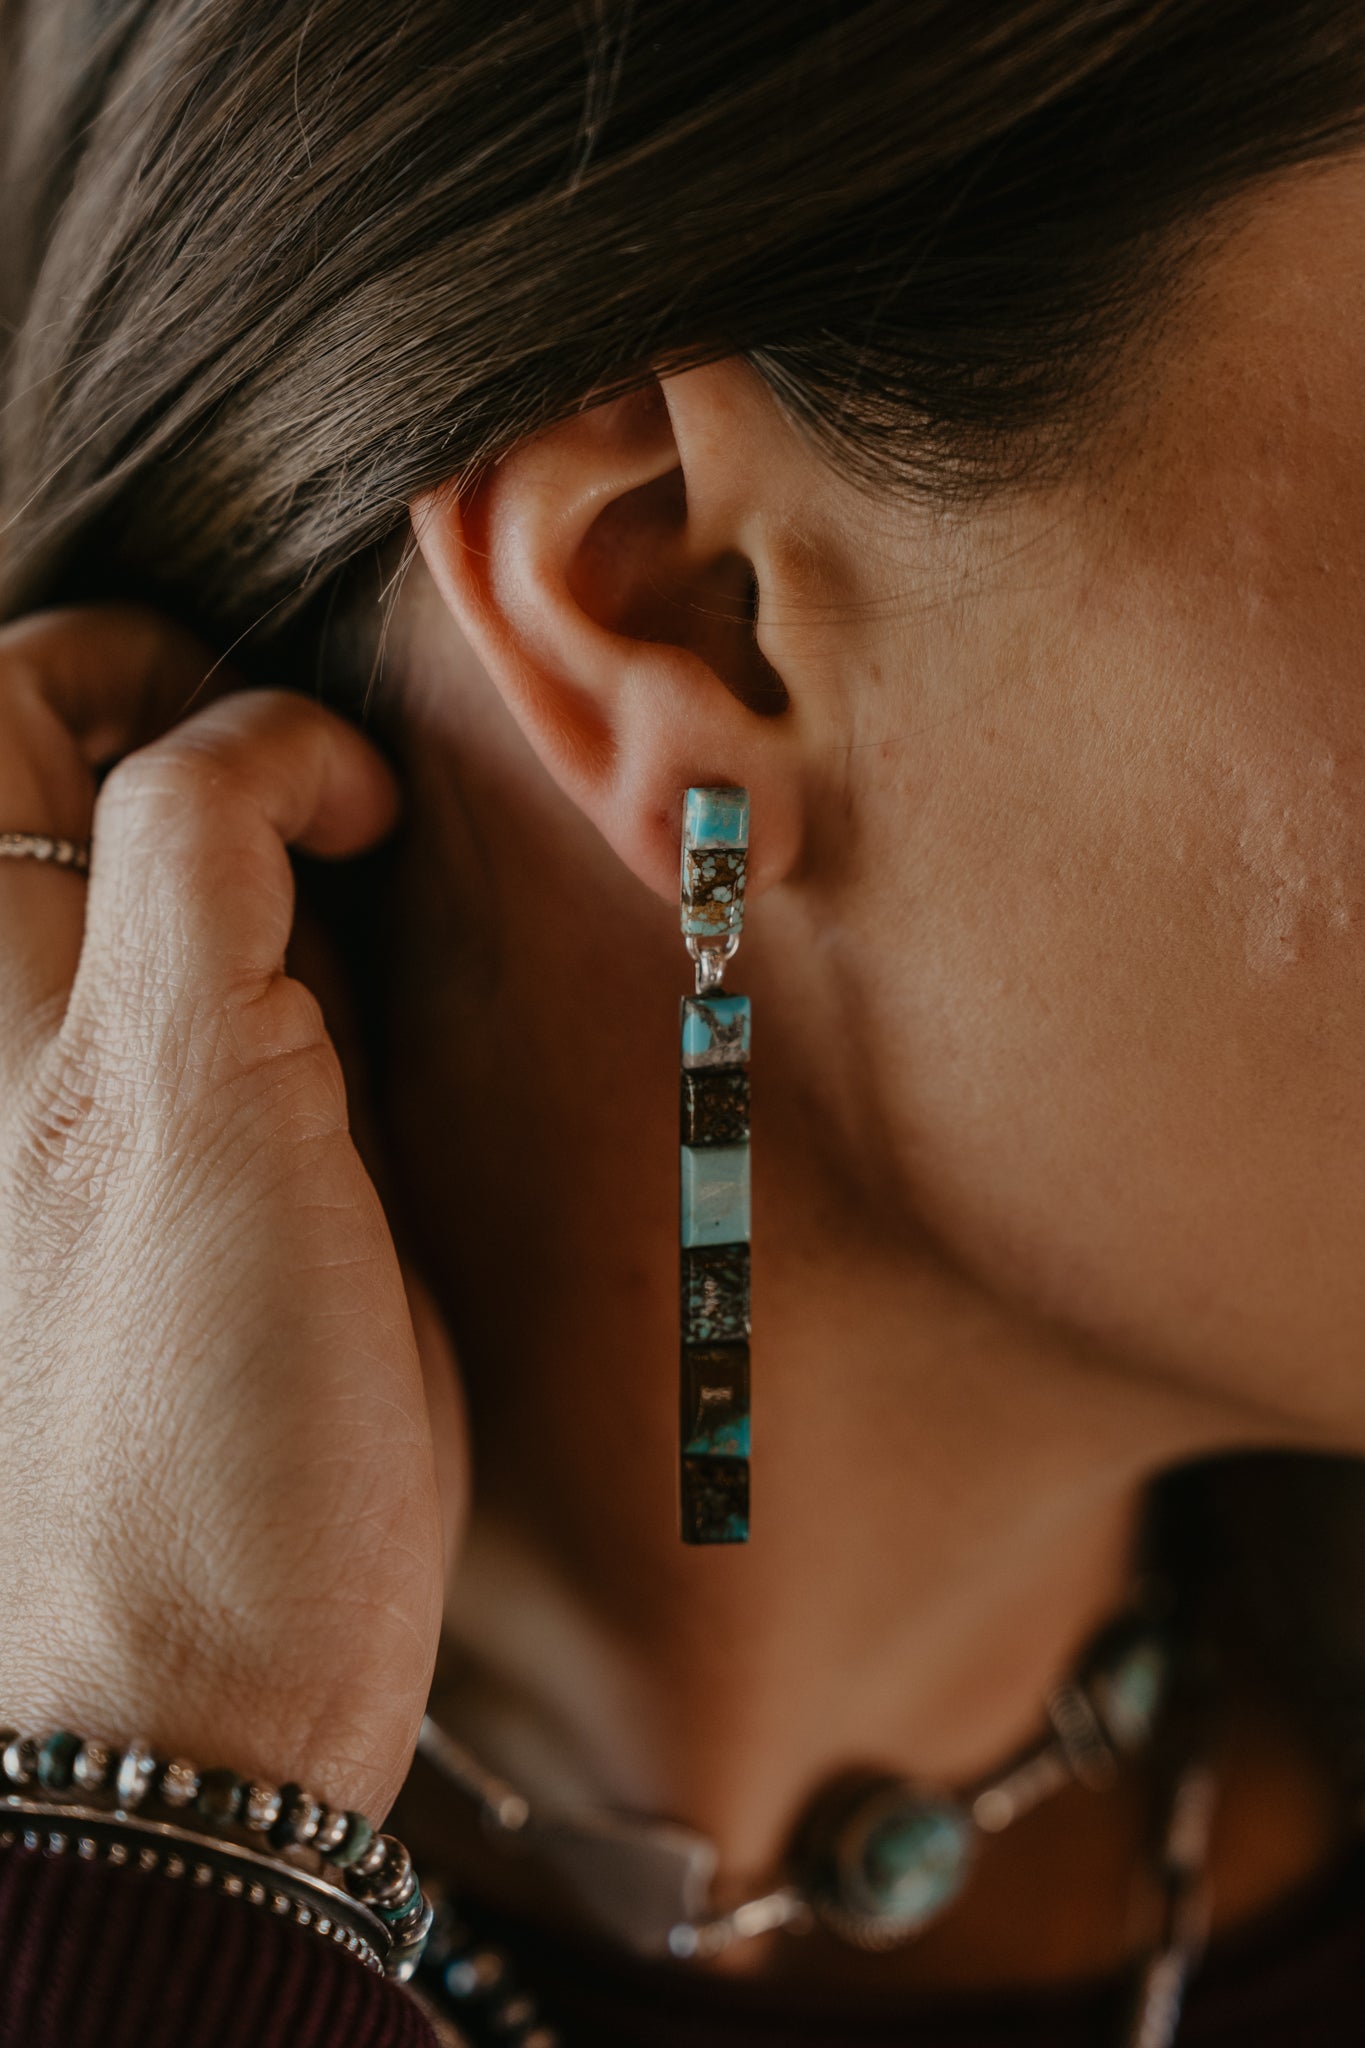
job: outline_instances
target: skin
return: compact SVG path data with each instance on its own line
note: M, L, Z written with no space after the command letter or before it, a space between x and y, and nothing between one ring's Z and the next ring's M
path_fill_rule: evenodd
M476 1518L450 1611L468 1658L450 1713L511 1769L703 1825L737 1880L770 1869L810 1788L854 1758L960 1783L1033 1730L1042 1689L1126 1587L1131 1519L1144 1480L1174 1461L1223 1447L1362 1444L1365 1014L1362 606L1350 548L1364 521L1357 352L1365 277L1355 242L1365 178L1358 161L1261 191L1208 254L1091 459L1059 488L956 516L858 492L830 477L740 365L701 369L514 452L475 498L418 508L431 585L410 590L402 713L428 833L411 843L404 953L422 967L393 994L404 1053L391 1106L438 1290L458 1325L475 1424ZM680 1553L673 1528L671 1006L686 972L672 903L678 789L715 776L753 791L757 879L735 983L756 1001L756 1523L747 1553ZM1321 1853L1328 1829L1315 1788L1300 1779L1279 1851L1227 1801L1223 1904L1245 1906ZM1025 1906L1014 1889L1015 1945L970 1912L895 1967L970 1975L1002 1941L1001 1973L1025 1974L1066 1940ZM757 577L757 643L791 700L780 717L757 717L720 680L746 673L733 559ZM1113 1877L1100 1916L1066 1960L1110 1956L1123 1917ZM1267 1817L1294 1763L1262 1755L1245 1801ZM459 1132L475 1170L450 1174L444 1133Z
M367 741L330 712L272 691L204 701L210 656L152 618L112 611L37 618L0 634L0 800L15 829L98 839L89 888L73 871L5 861L0 883L5 969L0 997L0 1307L5 1427L0 1446L0 1532L13 1560L0 1622L9 1725L129 1737L275 1779L294 1748L325 1798L383 1812L402 1778L438 1632L444 1533L433 1444L440 1363L411 1307L382 1208L351 1138L342 1070L314 994L284 969L294 905L286 843L338 858L361 850L390 829L398 800L390 774ZM92 770L122 755L96 799Z
M582 415L510 454L475 491L414 506L422 557L396 620L387 720L399 752L406 816L382 927L387 1051L375 1088L389 1224L412 1249L459 1349L475 1476L467 1497L452 1414L421 1428L416 1335L373 1235L377 1293L356 1303L392 1330L355 1378L413 1435L396 1458L356 1429L346 1455L388 1514L368 1549L309 1495L304 1549L349 1542L350 1579L419 1646L409 1677L356 1646L345 1571L310 1580L308 1657L360 1730L346 1766L319 1760L329 1797L398 1781L415 1733L442 1571L434 1466L468 1532L445 1588L454 1671L446 1717L533 1788L678 1815L716 1836L727 1882L765 1875L821 1779L856 1762L961 1783L1034 1733L1042 1694L1130 1587L1132 1529L1146 1482L1176 1461L1230 1447L1365 1447L1364 1278L1365 702L1358 675L1365 609L1352 549L1365 524L1365 417L1356 338L1365 328L1364 161L1264 186L1224 223L1097 440L1063 484L952 514L833 476L743 364L719 362ZM755 1539L745 1551L685 1553L675 1533L674 1001L688 983L674 905L681 792L710 780L748 786L755 816L751 913L733 983L755 998ZM1128 1906L1148 1795L1140 1781L1108 1800L1061 1799L991 1854L965 1904L926 1941L880 1963L792 1943L739 1961L838 1986L1006 1980L1103 1968L1139 1939ZM288 1234L295 1193L246 1237L196 1373L272 1444L288 1389L326 1410L330 1381ZM1221 1913L1238 1918L1323 1860L1335 1825L1311 1758L1249 1707L1217 1731L1226 1789L1214 1856ZM57 1648L28 1660L20 1707L158 1717L188 1667L199 1584L126 1591L140 1655L127 1659L77 1572ZM249 1706L263 1661L212 1653L180 1740L282 1775L296 1764L284 1712L263 1733ZM38 1381L61 1416L115 1308L135 1345L148 1313L124 1259ZM220 1377L261 1272L291 1300L276 1372ZM226 998L216 954L177 963L173 946L144 1000L211 1020ZM4 877L8 943L43 948L48 893L76 882L27 870ZM336 1230L375 1208L344 1136ZM273 1655L298 1615L273 1579L254 1607ZM176 1465L157 1476L160 1513L203 1513ZM226 1488L210 1512L230 1556L244 1501ZM279 902L252 971L283 975ZM212 1100L184 1136L219 1171ZM55 1030L80 934L47 996ZM197 1255L194 1234L166 1254L183 1278ZM114 1120L136 1129L141 1097L125 1090ZM38 1469L31 1445L1 1488ZM187 1278L186 1325L207 1327ZM115 1032L147 1028L125 1002Z

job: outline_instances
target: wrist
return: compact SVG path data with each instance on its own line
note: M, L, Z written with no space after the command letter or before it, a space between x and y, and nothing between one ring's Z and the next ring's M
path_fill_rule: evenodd
M71 1730L124 1756L134 1750L169 1760L193 1760L200 1774L223 1772L246 1784L306 1786L319 1803L340 1812L361 1811L378 1824L388 1812L410 1765L417 1730L404 1751L391 1742L381 1751L361 1745L352 1708L329 1714L327 1701L312 1696L304 1705L266 1687L254 1689L236 1673L200 1667L193 1676L168 1661L155 1671L112 1666L89 1656L46 1659L39 1668L31 1659L5 1658L0 1724L9 1729Z
M275 1786L222 1767L203 1769L189 1758L161 1756L137 1740L123 1745L47 1727L0 1730L0 1842L11 1847L18 1829L34 1847L73 1848L83 1857L125 1864L133 1857L142 1869L216 1888L277 1912L294 1911L303 1926L322 1914L319 1931L334 1921L338 1939L363 1944L370 1966L405 1979L416 1966L432 1922L409 1852L396 1838L378 1833L362 1813L330 1808L297 1783Z
M275 1513L239 1500L225 1537L226 1514L201 1512L192 1525L163 1535L157 1495L147 1488L113 1514L104 1495L91 1502L93 1528L64 1531L49 1502L36 1532L6 1518L21 1554L0 1614L0 1714L20 1725L67 1727L117 1740L139 1737L168 1755L184 1754L274 1782L297 1779L334 1806L386 1815L407 1774L425 1707L439 1624L439 1603L429 1630L401 1626L402 1610L384 1599L398 1576L398 1544L377 1542L363 1579L357 1566L357 1538L332 1542L328 1531L286 1541Z

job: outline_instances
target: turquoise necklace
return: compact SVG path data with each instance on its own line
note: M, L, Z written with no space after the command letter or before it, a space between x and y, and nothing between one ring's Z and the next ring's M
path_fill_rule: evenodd
M798 1827L787 1863L772 1885L718 1911L711 1901L718 1860L714 1844L686 1827L602 1810L537 1806L486 1768L431 1719L424 1724L419 1748L427 1760L474 1803L490 1833L532 1857L566 1884L593 1929L638 1956L709 1959L740 1941L779 1931L801 1933L817 1927L865 1951L888 1950L918 1936L952 1906L967 1884L983 1839L1001 1833L1067 1784L1100 1791L1114 1783L1125 1761L1148 1746L1170 1692L1173 1651L1162 1628L1132 1615L1103 1631L1074 1675L1048 1694L1045 1735L993 1775L952 1794L888 1774L854 1773L822 1791ZM1202 1883L1213 1788L1208 1770L1191 1763L1174 1778L1156 1875L1162 1904L1161 1934L1143 1968L1125 2048L1164 2048L1175 2037L1184 1985L1202 1944ZM425 1985L458 2014L463 2041L516 2039L527 2048L556 2048L560 2037L540 2020L501 1950L477 1943L448 1904L424 1966Z
M956 1901L968 1881L982 1839L1003 1832L1069 1783L1102 1792L1115 1782L1125 1759L1146 1747L1167 1694L1170 1667L1169 1645L1153 1627L1126 1623L1108 1631L1086 1659L1080 1674L1056 1687L1045 1700L1048 1734L1005 1768L961 1794L935 1793L898 1777L858 1774L822 1793L799 1830L792 1858L801 1897L815 1920L836 1937L869 1951L889 1950L918 1935Z
M1205 1870L1215 1787L1208 1769L1194 1763L1175 1779L1156 1870L1161 1922L1157 1940L1136 1973L1128 2012L1114 2048L1172 2048L1179 2031L1185 1991L1202 1952L1207 1920ZM437 2031L441 2048L593 2048L591 2043L564 2033L551 2020L507 1949L481 1937L448 1898L435 1891L435 1923L413 1988Z

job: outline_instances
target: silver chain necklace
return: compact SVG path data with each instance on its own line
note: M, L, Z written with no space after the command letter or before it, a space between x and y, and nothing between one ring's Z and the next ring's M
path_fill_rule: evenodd
M1178 1775L1171 1796L1156 1871L1161 1907L1161 1930L1155 1946L1139 1967L1130 2016L1115 2041L1115 2048L1171 2048L1177 2037L1186 1990L1202 1954L1209 1918L1207 1862L1216 1783L1208 1767L1193 1762ZM437 1896L435 1922L415 1987L424 1995L424 2006L439 2031L442 2048L534 2048L585 2048L564 2036L542 2010L534 1993L520 1980L508 1949L477 1938L450 1901Z
M418 1748L429 1763L472 1802L492 1838L517 1847L568 1884L594 1929L638 1957L712 1958L737 1942L776 1932L803 1933L816 1926L864 1950L886 1950L916 1936L955 1901L969 1876L981 1838L1001 1832L1068 1783L1099 1791L1113 1782L1125 1757L1145 1748L1168 1692L1171 1658L1164 1636L1149 1624L1128 1620L1106 1631L1077 1678L1057 1687L1046 1701L1048 1733L1002 1771L955 1796L928 1790L898 1777L861 1775L821 1797L798 1836L790 1869L779 1881L717 1911L712 1896L719 1857L712 1841L682 1826L604 1809L542 1807L488 1769L433 1719L425 1720ZM1121 2048L1166 2048L1175 2039L1186 1984L1202 1950L1207 1921L1206 1864L1215 1784L1206 1766L1190 1763L1175 1780L1155 1870L1162 1914L1159 1938L1141 1969L1131 2021ZM541 2023L502 1951L476 1943L448 1908L429 1951L424 1976L459 2011L463 2043L515 2039L526 2048L555 2048L559 2037Z

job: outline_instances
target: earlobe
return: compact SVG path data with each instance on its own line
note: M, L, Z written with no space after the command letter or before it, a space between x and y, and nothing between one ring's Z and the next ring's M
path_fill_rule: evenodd
M800 782L787 684L764 657L755 631L754 594L762 579L751 534L762 525L762 476L746 466L743 447L699 430L679 438L665 391L657 384L588 409L514 449L471 488L433 491L413 506L414 534L438 590L547 767L635 872L662 895L676 896L678 835L684 790L708 783L746 786L754 799L752 887L756 894L790 868L799 842ZM706 411L692 371L687 418L691 430Z

